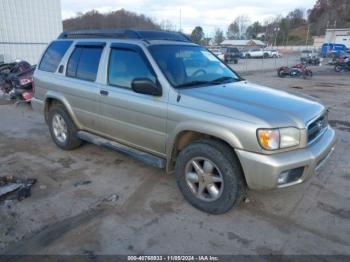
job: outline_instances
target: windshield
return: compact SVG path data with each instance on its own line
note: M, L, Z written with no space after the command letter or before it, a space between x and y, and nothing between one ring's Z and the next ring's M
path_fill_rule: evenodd
M211 53L203 47L197 46L175 45L156 45L150 47L151 54L152 54L158 65L171 84L175 87L198 86L208 84L217 84L236 81L241 81L240 77L231 70Z

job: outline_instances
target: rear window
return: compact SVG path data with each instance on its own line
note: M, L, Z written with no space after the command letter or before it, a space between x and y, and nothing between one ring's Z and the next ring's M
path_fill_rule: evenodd
M66 75L68 76L77 78L89 81L95 81L96 79L99 64L103 48L101 47L76 47L71 56L68 63Z
M65 53L72 43L72 41L57 41L51 43L43 56L39 66L39 70L41 70L49 72L54 72L56 71L61 60Z

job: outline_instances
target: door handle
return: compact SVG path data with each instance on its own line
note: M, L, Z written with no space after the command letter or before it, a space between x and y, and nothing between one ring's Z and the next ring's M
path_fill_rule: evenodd
M109 92L105 90L100 90L100 94L103 96L108 96Z

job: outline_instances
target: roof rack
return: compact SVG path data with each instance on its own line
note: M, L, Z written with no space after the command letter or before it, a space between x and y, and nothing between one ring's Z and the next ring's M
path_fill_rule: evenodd
M189 37L179 32L161 31L152 30L130 29L85 29L83 30L69 31L61 33L57 39L70 39L93 38L103 38L126 39L137 39L146 41L151 40L165 40L187 42L192 42Z

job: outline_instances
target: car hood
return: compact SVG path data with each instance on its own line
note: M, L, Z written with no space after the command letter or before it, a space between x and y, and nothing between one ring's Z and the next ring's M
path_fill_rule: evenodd
M184 106L242 120L261 124L266 127L296 126L303 129L310 120L322 114L325 110L324 106L315 101L301 97L282 91L250 83L246 81L241 81L233 83L203 87L184 89L180 91L182 98L183 107Z

